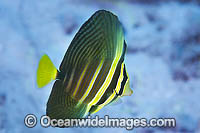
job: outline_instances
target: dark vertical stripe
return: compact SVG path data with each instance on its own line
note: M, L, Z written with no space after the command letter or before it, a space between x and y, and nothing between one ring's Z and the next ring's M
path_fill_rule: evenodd
M91 90L90 92L84 101L85 103L89 103L94 98L96 94L99 90L104 82L108 74L110 68L112 64L111 62L105 61L102 67L102 68L99 73L95 81L94 85Z
M128 79L126 71L125 65L124 63L123 75L124 75L121 85L120 90L118 95L122 96L120 95L122 95L123 91L125 88L124 88L126 83Z
M97 63L90 63L90 64L83 79L83 81L82 81L80 86L77 92L76 99L78 100L82 99L81 98L84 94L86 92L91 80L92 80L94 74L100 62L95 62Z
M104 103L111 95L116 88L118 81L118 80L120 76L121 66L122 62L119 62L116 69L114 74L112 78L112 80L110 84L101 98L96 105L99 105Z
M103 104L110 96L116 88L118 83L118 78L119 80L121 70L122 64L123 63L126 49L126 45L124 40L124 43L123 52L118 63L114 74L111 82L106 91L98 102L97 105ZM118 95L117 93L116 95ZM125 65L124 66L125 68ZM124 72L123 73L124 75Z

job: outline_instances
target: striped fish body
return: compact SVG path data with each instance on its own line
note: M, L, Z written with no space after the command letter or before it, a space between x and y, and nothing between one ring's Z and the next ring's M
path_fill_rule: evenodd
M100 10L93 14L89 20L85 22L75 36L70 45L65 55L59 68L59 70L56 74L56 80L52 89L47 105L47 115L51 118L59 119L70 118L82 118L89 114L95 113L105 106L114 101L125 95L131 95L132 91L129 86L129 79L124 62L126 47L122 26L118 19L115 15L110 12L104 10Z

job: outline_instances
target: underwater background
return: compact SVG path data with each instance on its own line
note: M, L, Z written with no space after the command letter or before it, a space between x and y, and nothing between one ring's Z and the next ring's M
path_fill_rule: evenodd
M130 82L133 92L132 96L122 98L123 103L115 106L107 106L94 115L102 117L106 115L117 118L158 118L163 117L176 119L176 128L135 128L128 132L153 133L172 133L176 132L185 133L200 133L200 0L50 0L0 0L0 133L42 133L46 132L51 133L64 133L68 132L73 133L85 133L89 132L94 133L109 132L122 133L128 131L124 128L64 128L42 128L39 123L33 128L27 128L24 124L24 117L28 114L35 114L38 118L45 114L46 104L52 88L53 82L45 87L39 89L36 85L36 72L38 63L41 56L46 53L52 60L57 68L58 68L69 45L75 34L83 23L96 11L100 9L108 10L117 15L124 27L125 37L128 47L125 62L130 78Z

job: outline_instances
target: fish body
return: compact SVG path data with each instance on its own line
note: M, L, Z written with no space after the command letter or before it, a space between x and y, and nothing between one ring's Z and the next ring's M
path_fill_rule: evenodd
M121 24L117 17L112 13L108 11L103 10L99 10L92 15L81 27L75 36L66 52L58 71L55 67L48 56L44 55L41 59L39 63L37 74L37 81L38 87L42 87L49 83L52 80L56 80L54 84L49 98L47 103L47 107L46 111L48 116L51 118L59 119L74 118L83 118L89 114L92 114L97 112L105 106L117 100L121 97L127 95L131 95L132 91L129 85L129 78L124 61L127 46L124 37L123 29Z

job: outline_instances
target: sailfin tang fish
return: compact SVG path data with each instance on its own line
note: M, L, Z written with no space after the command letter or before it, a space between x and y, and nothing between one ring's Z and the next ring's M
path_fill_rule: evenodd
M66 52L58 71L55 67L47 55L42 56L39 65L37 73L37 81L38 87L43 87L51 81L56 79L54 84L49 98L47 104L47 115L51 118L59 119L72 118L82 118L90 114L96 113L105 106L118 100L120 97L133 94L129 84L129 78L124 61L127 46L124 39L124 35L122 25L118 19L116 15L108 11L103 10L99 10L92 15L81 27L75 36Z

